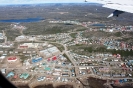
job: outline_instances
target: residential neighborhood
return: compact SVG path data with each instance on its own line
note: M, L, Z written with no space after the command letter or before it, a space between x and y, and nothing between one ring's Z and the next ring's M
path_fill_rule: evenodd
M25 84L30 83L29 86L34 87L32 86L38 85L44 82L50 82L54 84L55 80L56 82L67 83L73 83L75 85L79 86L75 88L83 88L82 84L85 78L90 77L98 78L101 79L105 80L109 80L109 82L107 83L120 84L125 83L132 82L133 73L132 70L133 60L127 57L125 57L129 59L124 59L122 54L121 53L101 52L94 53L82 55L73 51L72 49L69 49L69 47L82 45L83 46L89 46L93 45L106 47L104 48L107 50L117 50L115 51L122 50L132 52L133 48L133 43L122 41L117 37L103 37L105 36L97 37L98 36L85 37L84 33L88 33L94 31L109 32L114 33L127 31L125 32L133 31L131 26L107 26L106 29L102 29L101 27L95 28L94 27L88 28L94 24L98 23L99 25L99 22L83 22L83 23L72 21L50 21L48 22L53 24L59 23L64 24L68 23L76 25L84 26L88 30L76 31L65 33L50 34L42 35L25 35L22 33L24 35L17 36L14 41L9 41L4 33L0 33L0 39L4 41L0 44L1 49L0 50L0 66L2 74L9 80L14 84L17 85L22 83ZM18 28L15 24L11 24L11 26L16 27ZM81 51L84 51L88 49L86 49L81 49ZM20 26L19 28L23 28L25 30L27 29Z

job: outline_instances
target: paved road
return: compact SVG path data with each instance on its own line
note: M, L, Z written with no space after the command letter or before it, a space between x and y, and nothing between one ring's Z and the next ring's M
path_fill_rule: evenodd
M5 44L7 42L7 38L5 33L3 29L2 32L3 30L3 34L5 39Z
M111 68L109 65L109 63L112 63L119 64L122 62L111 62L108 63L107 61L107 66L79 66L78 67L77 62L73 61L73 58L70 54L69 56L69 52L66 50L68 50L66 46L66 45L59 43L60 44L64 47L65 50L61 53L64 54L66 54L69 59L73 65L69 66L71 65L68 65L64 66L56 64L53 66L53 69L55 65L56 66L63 68L62 69L67 67L70 68L75 68L76 77L71 77L73 76L67 77L65 77L61 76L64 78L72 79L81 78L94 77L94 78L105 79L105 80L110 79L115 80L118 79L116 80L120 79L124 79L120 77L116 78L112 77L112 78L101 76L95 75L92 70L91 67L105 67L111 69L112 69L112 66ZM12 67L7 67L7 65L5 64L2 65L8 70L18 69L16 73L19 74L24 73L28 73L33 75L34 76L50 76L55 78L56 77L58 76L54 76L50 74L44 73L38 72L40 71L35 72L31 72L27 70L25 70L26 67L25 66L21 67L11 68ZM81 75L79 75L79 70L77 69L81 67L89 67L91 71L91 74ZM38 70L45 70L43 68L39 68ZM123 68L113 68L113 69L122 69ZM129 79L133 79L131 78L125 77L125 78ZM71 71L69 71L69 72L71 76ZM35 66L33 64L30 66ZM56 43L58 42L53 42ZM42 62L44 62L43 60Z
M74 79L78 79L76 78L80 79L80 78L84 79L85 77L85 79L89 77L94 77L95 78L107 80L108 79L109 80L113 79L112 80L127 79L133 79L133 78L127 77L123 78L119 77L117 78L111 77L112 78L102 76L98 76L93 74L89 74L85 75L79 75L75 77L69 76L71 77L67 77L61 76L63 78ZM32 72L21 70L20 70L15 73L20 74L22 74L22 72L28 73L34 76L36 76L36 80L37 78L38 77L43 76L55 78L59 76L54 76L49 74L36 72Z

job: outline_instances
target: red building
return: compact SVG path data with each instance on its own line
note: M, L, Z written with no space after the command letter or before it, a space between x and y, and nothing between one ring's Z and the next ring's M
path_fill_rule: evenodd
M16 79L18 76L19 75L15 75L14 78Z
M50 61L52 59L48 58L47 61Z
M19 46L19 48L23 49L28 48L28 46Z
M17 61L17 60L16 56L12 56L7 59L9 63L10 62L13 62Z
M57 59L57 57L55 55L52 59L52 61L58 60Z

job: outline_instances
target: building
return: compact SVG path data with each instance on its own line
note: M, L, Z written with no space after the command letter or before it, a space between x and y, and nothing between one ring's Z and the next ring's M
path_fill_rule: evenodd
M79 67L79 69L86 69L86 67Z
M56 71L59 71L60 73L61 69L57 68L53 69Z
M43 68L47 71L51 71L51 69L52 68L48 67Z
M55 47L51 47L47 49L50 53L54 55L60 52L57 47L53 46Z
M14 40L19 41L23 41L27 40L28 37L23 35L16 37L16 39Z
M8 57L7 61L10 62L16 62L17 61L17 57L15 56L10 56L12 57Z
M6 56L1 56L0 59L4 59L5 57Z
M51 61L51 58L48 58L47 61Z
M16 79L18 77L17 73L14 77Z
M32 59L32 63L36 63L42 61L42 57L40 57Z
M0 39L4 39L3 33L0 33Z
M51 56L59 54L60 52L57 47L53 46L55 47L51 47L47 49L40 51L40 54L43 56L47 57L51 57Z
M6 69L1 69L1 73L4 74L6 73Z
M51 57L53 55L51 53L46 50L48 49L40 51L40 54L43 56L47 57Z
M14 76L14 74L15 73L11 72L7 74L6 78L8 78Z
M25 49L29 47L26 45L21 45L20 44L19 49Z
M52 61L58 60L57 59L57 57L55 55L52 59Z
M28 66L30 66L29 59L28 60L24 60L24 61L23 65Z
M66 73L62 73L62 76L65 76L69 77L69 74Z
M53 73L54 76L57 76L62 75L58 72Z
M28 43L24 43L22 44L21 44L17 47L21 49L30 48L37 48L38 44Z
M28 73L24 73L20 75L20 79L21 78L27 79L29 76L29 74Z

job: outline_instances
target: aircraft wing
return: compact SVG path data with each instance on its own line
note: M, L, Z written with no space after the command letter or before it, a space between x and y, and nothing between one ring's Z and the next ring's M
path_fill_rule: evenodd
M126 12L133 13L133 6L127 5L114 4L106 4L102 6L108 8L122 11ZM133 3L133 2L132 1L132 3Z
M87 0L88 2L92 2L96 3L103 4L103 8L104 7L117 10L125 12L133 13L133 0Z

